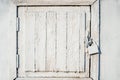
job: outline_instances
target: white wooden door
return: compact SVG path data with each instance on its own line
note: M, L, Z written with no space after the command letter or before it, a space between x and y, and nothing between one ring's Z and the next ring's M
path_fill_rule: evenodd
M19 7L18 10L18 15L20 22L20 28L18 34L18 47L19 61L18 76L18 80L91 80L89 72L89 55L86 51L85 44L85 40L86 36L85 35L86 29L90 27L90 7L88 6L82 6L84 7L78 6L38 6L33 7Z

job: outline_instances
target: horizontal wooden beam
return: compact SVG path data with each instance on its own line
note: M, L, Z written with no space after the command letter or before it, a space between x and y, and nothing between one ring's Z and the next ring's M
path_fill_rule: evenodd
M16 0L16 3L18 6L23 5L91 5L96 1L98 0Z
M46 77L55 78L53 77L58 78L64 78L62 77L67 78L77 78L75 77L80 78L88 77L87 74L88 73L68 73L60 72L56 73L50 72L37 72L35 73L31 72L27 72L26 75L28 77L43 77L41 78L45 77L44 78Z
M15 80L93 80L90 78L18 78Z

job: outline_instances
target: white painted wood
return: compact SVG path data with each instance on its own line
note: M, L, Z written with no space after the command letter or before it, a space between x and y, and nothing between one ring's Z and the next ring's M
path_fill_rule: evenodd
M92 5L91 8L91 29L92 27L91 31L91 35L93 39L97 44L98 46L99 38L99 1L98 1Z
M80 63L79 66L81 67L79 67L80 71L84 71L83 72L85 71L85 65L84 67L85 63L84 65L85 59L84 60L85 54L85 42L84 44L85 40L85 28L86 22L85 24L86 18L85 12L82 12L80 15L80 23L79 21L80 25L80 27L79 31L80 29L79 33L80 35L79 36L80 44L79 42L80 47L79 45L80 50L79 57L80 61L79 59Z
M56 71L66 71L66 65L67 67L66 62L66 51L67 53L66 48L66 12L64 11L58 11L57 16L57 48L56 61Z
M52 78L76 78L89 77L87 74L89 73L83 73L75 72L77 73L73 72L37 72L35 73L31 72L27 72L26 75L26 77L33 77L37 78L38 77L42 77L47 78L45 77Z
M20 29L18 33L18 46L19 44L18 49L19 47L18 52L20 60L19 63L19 67L18 72L19 76L24 76L25 74L25 25L26 27L25 22L26 24L25 16L26 18L25 13L25 8L19 8L19 13L18 14L20 21ZM21 64L22 64L22 65L21 66Z
M91 76L93 79L94 80L98 80L98 75L99 77L98 72L99 65L98 64L99 58L99 54L95 54L97 55L92 55L91 58Z
M35 69L35 63L34 65L35 61L35 46L34 42L35 44L34 35L35 31L34 33L35 29L34 31L35 27L34 29L35 23L35 14L33 13L28 13L30 12L26 13L26 20L25 18L26 22L25 25L26 23L25 30L25 54L24 52L25 56L25 71L34 71Z
M96 0L18 0L16 1L17 5L89 5L93 4Z
M99 0L95 2L91 7L91 35L94 41L97 43L98 47L100 46L99 43L99 33L100 35L99 31L99 27L100 27L99 23L100 25L99 20L99 6L100 8L99 4ZM100 75L99 72L99 67L100 69L99 65L100 67L99 62L100 54L93 54L95 55L91 55L91 76L93 79L94 80L99 80Z
M86 47L87 42L87 38L88 34L90 31L91 26L90 23L91 19L90 14L90 10L87 11L89 12L85 12L85 18L86 16L85 21L85 39L84 37L85 41L85 66L84 64L85 68L85 72L87 77L91 76L90 75L90 56Z
M35 38L35 50L36 48L35 52L36 50L35 54L37 55L35 55L36 61L35 63L36 67L36 71L45 71L45 58L46 54L45 56L46 48L46 14L42 12L38 13L35 13L35 36L34 34Z
M46 71L54 71L56 66L55 67L56 61L56 19L57 15L56 12L50 11L49 10L46 14L47 18L47 24L46 22L47 32L47 43L46 56L46 60L47 58L46 63Z
M79 17L80 19L79 14L81 13L72 12L68 12L66 16L67 16L67 71L79 71L79 25L80 27L79 22Z
M90 60L90 56L88 52L87 51L86 49L85 60L85 66L84 64L85 68L85 75L88 77L90 77L90 64L91 66Z
M19 79L15 79L18 80L93 80L90 78L17 78Z
M84 46L85 31L86 23L90 28L90 16L89 7L74 7L68 6L70 7L29 7L23 8L25 7L20 7L20 11L21 15L19 15L21 20L20 30L19 34L21 37L19 44L23 44L19 46L21 49L22 53L19 53L21 57L20 59L20 63L21 67L19 70L19 76L22 77L70 77L89 77L89 55L88 58L85 54L85 44Z

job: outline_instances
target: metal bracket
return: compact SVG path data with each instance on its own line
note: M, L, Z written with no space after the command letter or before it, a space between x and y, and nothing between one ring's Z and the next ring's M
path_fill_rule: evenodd
M16 54L16 67L18 70L19 66L19 54Z
M16 22L16 31L19 32L20 26L20 21L19 17L17 17Z

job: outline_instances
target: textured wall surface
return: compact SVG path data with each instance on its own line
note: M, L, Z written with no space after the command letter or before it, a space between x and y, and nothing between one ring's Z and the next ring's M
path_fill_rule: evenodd
M101 44L102 48L101 61L101 80L119 80L120 78L120 0L101 0Z
M10 0L0 0L0 80L11 80L9 75L11 75L11 78L15 76L15 75L11 73L15 73L15 67L13 70L13 66L15 66L15 62L16 60L15 56L16 50L15 51L16 45L15 47L16 41L16 37L15 39L16 35L15 33L16 27L14 26L16 26L15 22L16 18L15 19L16 15L15 16L16 12L16 9L12 6L15 6L11 3L12 1ZM13 58L13 62L12 60Z
M101 48L102 52L101 57L101 80L119 80L120 78L120 51L119 47L120 43L120 24L120 0L101 0ZM9 80L9 75L11 71L8 69L13 69L9 67L9 64L12 65L9 60L10 58L9 54L10 55L13 53L11 52L15 53L14 49L15 47L15 43L16 42L12 43L15 38L15 32L12 31L16 31L15 30L15 27L12 26L13 24L10 19L13 18L15 18L15 16L10 15L14 13L15 12L10 9L11 5L10 0L0 0L0 80ZM10 36L10 32L11 34Z
M9 67L8 60L8 34L9 20L9 15L10 17L9 12L9 2L6 0L0 0L0 80L8 80L9 77L7 76L9 75L8 70L8 65Z

